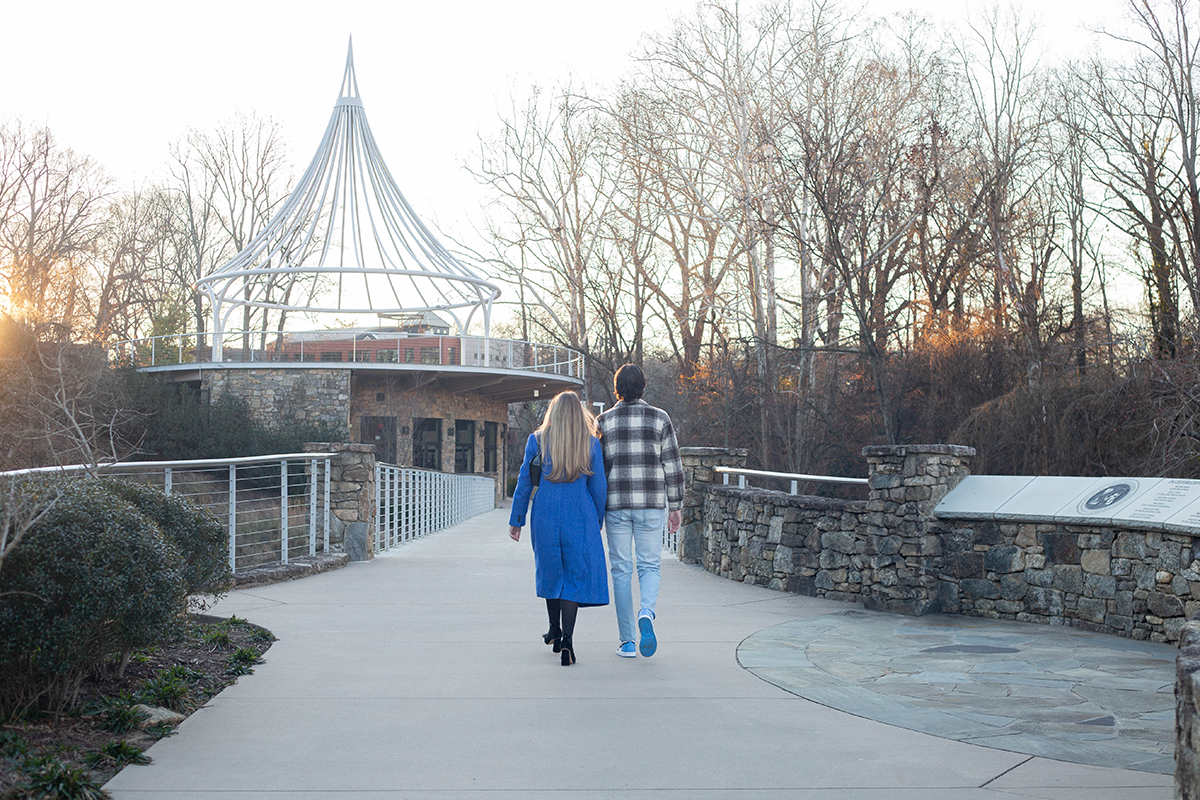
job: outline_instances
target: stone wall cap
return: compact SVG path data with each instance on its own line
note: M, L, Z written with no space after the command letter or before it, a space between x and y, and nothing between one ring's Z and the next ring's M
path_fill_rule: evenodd
M912 454L948 455L960 457L971 457L976 455L976 449L970 446L938 444L931 445L910 444L906 445L880 445L863 447L862 453L863 457L880 456L893 456L902 457Z
M368 453L375 453L375 444L343 443L318 442L320 443L303 443L303 450L306 452L314 452L327 450L337 452Z
M705 485L705 491L716 495L736 497L753 502L760 502L778 506L785 506L820 511L850 511L865 512L867 501L859 500L850 500L807 495L795 495L785 492L754 487L741 488L722 484Z
M681 447L680 450L681 455L695 455L699 456L710 455L727 455L743 457L748 454L748 449L744 448L702 447Z

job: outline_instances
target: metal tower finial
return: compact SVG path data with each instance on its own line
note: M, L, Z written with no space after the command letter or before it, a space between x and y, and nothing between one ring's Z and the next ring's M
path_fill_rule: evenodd
M340 90L339 97L344 98L351 97L357 99L361 99L357 84L353 61L353 44L351 35L349 39L348 49L345 69Z

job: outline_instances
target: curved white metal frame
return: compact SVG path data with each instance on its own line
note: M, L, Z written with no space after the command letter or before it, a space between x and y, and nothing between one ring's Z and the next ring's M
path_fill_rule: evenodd
M214 360L221 361L222 337L234 312L247 306L268 310L377 315L381 317L405 316L430 311L445 312L464 334L478 312L482 315L485 337L490 334L491 307L501 289L458 261L421 221L398 188L379 151L368 124L356 81L351 41L339 95L321 143L311 163L281 209L242 251L218 270L197 282L212 303ZM336 277L336 303L323 301L321 278ZM311 275L303 301L290 300L299 276Z

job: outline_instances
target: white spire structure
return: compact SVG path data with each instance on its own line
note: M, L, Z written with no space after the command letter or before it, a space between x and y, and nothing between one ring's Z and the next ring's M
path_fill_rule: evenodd
M354 314L372 314L381 317L404 317L429 311L448 314L463 334L479 314L488 337L492 305L501 290L456 259L418 217L397 186L382 157L368 124L355 75L351 40L339 96L317 152L291 195L262 231L229 262L197 283L210 299L213 317L213 358L222 359L222 339L236 313L250 306L267 311Z

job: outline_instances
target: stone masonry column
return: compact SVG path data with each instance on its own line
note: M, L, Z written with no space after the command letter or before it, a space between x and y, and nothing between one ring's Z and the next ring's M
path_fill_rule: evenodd
M1175 799L1180 800L1200 800L1200 694L1200 614L1184 624L1181 633L1176 663L1176 683L1175 690L1176 704Z
M976 454L973 448L955 445L866 446L862 452L868 463L869 498L867 505L865 540L864 569L872 571L871 580L864 579L863 603L865 607L915 615L938 612L938 575L941 569L941 536L932 512L944 496L969 474L970 458Z
M680 449L684 470L685 491L682 512L682 523L679 534L677 555L683 563L701 563L703 558L703 525L704 491L707 485L722 483L723 478L713 471L715 467L722 466L744 468L748 450L711 447L688 447Z
M305 443L304 452L332 452L336 454L330 461L330 546L333 551L347 553L352 561L367 561L374 557L376 488L375 481L375 445L350 443ZM323 508L324 480L318 483L318 507Z

